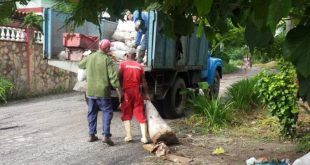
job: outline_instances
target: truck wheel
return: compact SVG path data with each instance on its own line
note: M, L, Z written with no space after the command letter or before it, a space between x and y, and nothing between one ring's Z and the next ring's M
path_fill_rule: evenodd
M217 98L219 93L220 87L220 75L218 71L216 71L213 84L210 86L210 97L215 98Z
M185 89L186 87L184 80L182 78L178 78L174 84L174 85L167 96L166 101L166 111L168 114L166 115L172 118L176 118L184 115L184 108L186 100L186 95L182 94L181 93L182 89Z

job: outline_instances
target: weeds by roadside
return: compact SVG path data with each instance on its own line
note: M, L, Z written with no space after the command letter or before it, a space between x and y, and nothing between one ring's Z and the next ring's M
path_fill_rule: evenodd
M230 102L235 109L238 110L245 111L249 111L254 109L260 104L258 100L258 94L255 93L254 88L256 81L257 83L257 78L255 77L253 78L247 79L239 81L240 82L233 84L229 89L228 87L227 94L228 102Z
M187 106L192 109L194 114L190 117L188 122L192 124L191 119L200 119L198 120L197 120L199 124L203 126L207 132L213 132L217 131L221 128L226 126L230 121L232 117L233 110L232 107L232 103L225 103L225 104L221 102L220 98L210 98L208 92L208 87L209 87L207 83L201 83L203 84L199 84L199 86L203 92L200 92L200 94L196 94L195 91L187 90L186 92L189 97L188 101Z
M298 145L297 143L296 150L297 152L301 152L305 153L310 152L310 134L308 134L298 140Z
M6 104L7 100L7 96L12 90L14 86L12 82L9 80L3 77L0 77L0 102L5 102Z

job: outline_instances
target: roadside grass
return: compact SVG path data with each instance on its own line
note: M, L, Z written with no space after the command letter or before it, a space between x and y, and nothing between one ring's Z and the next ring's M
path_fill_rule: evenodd
M254 91L255 90L254 88L256 81L257 83L257 79L256 77L252 77L254 78L245 79L238 82L232 85L228 89L226 93L228 101L229 102L231 102L233 107L237 110L240 111L250 111L254 109L260 104L258 96Z
M253 64L254 67L257 67L269 70L270 69L279 69L277 67L278 63L275 61L270 61L272 62L265 63L261 63Z
M258 139L266 141L270 141L276 139L278 139L279 135L279 122L277 118L275 117L270 116L266 110L262 107L259 107L254 110L250 112L246 112L242 111L238 112L235 113L233 121L230 126L226 131L228 135L238 137L242 136L243 137L248 137L256 139Z
M299 139L298 138L298 143L296 147L296 151L299 152L305 153L310 152L310 134L306 134L306 135L302 137Z
M228 62L232 65L236 66L240 66L240 68L243 64L243 61L241 60L231 60Z
M227 74L237 72L239 70L239 66L238 68L237 65L229 63L223 62L223 71L222 69L223 74Z
M9 95L12 91L14 87L14 85L9 79L2 77L0 77L0 103L6 103L7 101L7 99Z

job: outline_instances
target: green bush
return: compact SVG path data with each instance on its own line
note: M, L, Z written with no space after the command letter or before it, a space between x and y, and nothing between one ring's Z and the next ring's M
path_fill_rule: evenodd
M216 53L215 52L214 57L219 58L224 62L227 63L229 63L230 59L229 55L227 53L223 52L218 52L220 53Z
M211 131L218 128L225 126L227 122L231 121L232 112L231 103L226 104L222 104L219 98L214 99L209 97L208 96L207 92L206 92L202 95L198 95L193 91L188 90L187 93L189 97L188 103L187 104L188 108L193 110L194 115L197 116L204 117L206 120L206 128ZM202 85L199 86L202 87Z
M12 91L13 87L13 86L12 82L5 78L1 77L0 78L0 102L7 102L7 95Z
M255 77L253 78L242 80L234 84L230 87L228 88L227 93L228 100L231 102L234 108L239 110L248 111L256 107L258 104L257 99L258 101L258 94L256 94L254 90L255 90L254 86L257 81L257 78Z
M291 64L280 62L280 72L276 73L271 73L264 71L260 73L258 77L260 78L255 86L256 90L255 90L259 96L261 100L267 107L271 114L279 118L280 124L280 133L287 137L293 137L295 133L296 129L296 125L298 113L298 107L296 102L297 86L295 83L296 78L296 74Z
M239 70L239 69L236 65L229 63L223 62L223 74L226 74L233 73Z

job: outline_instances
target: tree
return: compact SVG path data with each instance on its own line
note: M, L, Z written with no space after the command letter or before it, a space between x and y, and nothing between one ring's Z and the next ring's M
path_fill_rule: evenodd
M296 26L288 32L285 38L283 50L284 56L287 60L291 61L295 67L297 72L300 84L300 95L305 98L310 102L310 67L307 66L310 62L310 26L310 0L218 0L119 0L115 1L107 0L57 0L60 2L70 3L76 5L67 23L71 23L75 26L81 26L86 20L99 25L98 15L108 8L111 15L115 15L119 14L126 9L146 8L150 10L155 9L159 11L163 16L165 23L165 34L171 37L175 37L175 35L185 35L193 32L192 16L197 16L199 28L198 35L204 30L208 39L212 41L216 33L223 34L229 30L228 21L232 22L235 27L245 27L244 37L251 51L257 48L265 48L274 42L274 36L277 25L281 19L286 18L291 19ZM13 2L18 1L25 3L29 0L15 0L11 1L5 2L0 6L0 10L5 6L11 6ZM5 12L1 12L0 17L5 15L5 13L10 13L11 8L6 8Z

